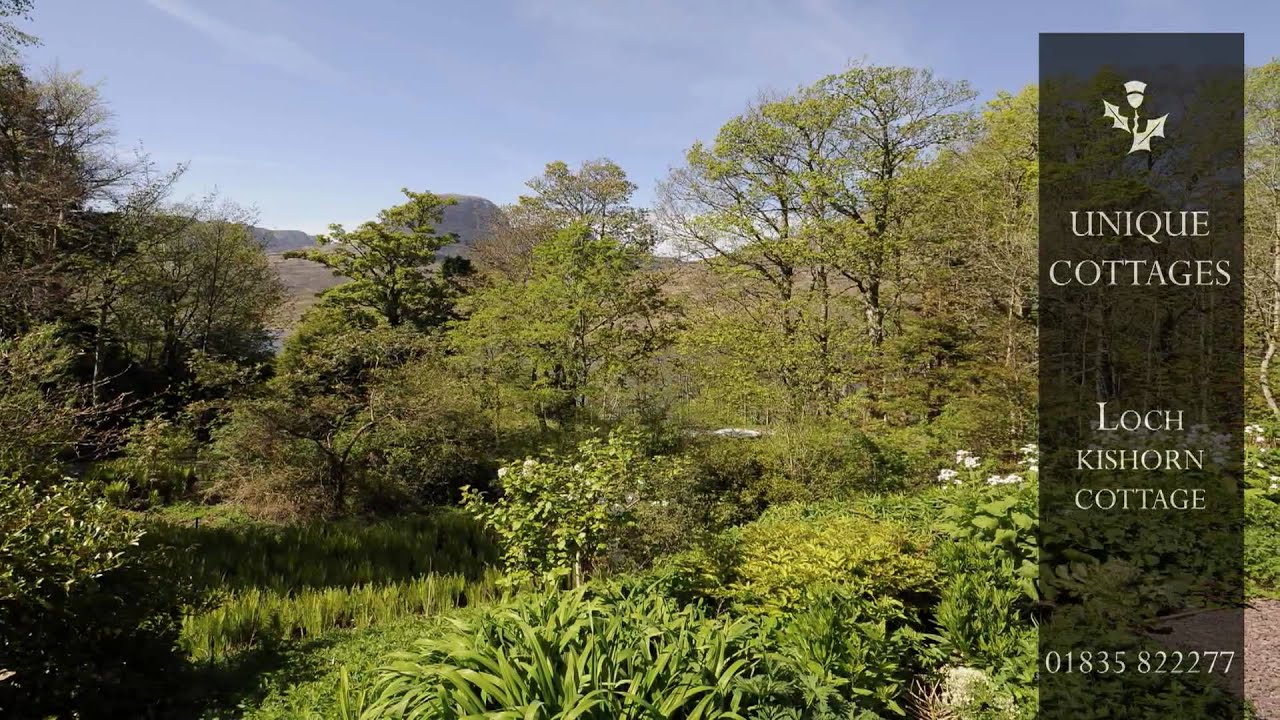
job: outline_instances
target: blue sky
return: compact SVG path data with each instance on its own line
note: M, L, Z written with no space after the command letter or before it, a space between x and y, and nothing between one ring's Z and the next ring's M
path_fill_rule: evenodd
M851 60L932 67L941 76L971 81L984 98L1035 81L1038 31L1244 31L1251 65L1280 55L1280 1L1202 2L1156 0L978 2L822 0L204 0L38 0L29 29L44 41L26 54L30 65L82 71L84 80L97 83L112 108L121 146L141 145L161 165L191 162L179 194L194 196L215 188L225 197L258 209L262 226L318 232L331 222L359 223L398 199L399 187L481 195L500 203L512 202L547 161L612 157L640 185L639 202L648 203L655 185L695 139L706 139L764 89L790 89L841 69Z

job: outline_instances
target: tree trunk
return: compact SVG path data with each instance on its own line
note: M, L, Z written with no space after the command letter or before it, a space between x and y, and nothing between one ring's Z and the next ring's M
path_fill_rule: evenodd
M1277 227L1273 230L1273 240L1271 248L1272 261L1271 290L1272 297L1269 329L1266 335L1266 349L1259 369L1260 383L1265 400L1274 417L1280 419L1280 406L1278 406L1270 385L1269 374L1270 365L1277 349L1277 336L1280 332L1280 214L1277 215Z

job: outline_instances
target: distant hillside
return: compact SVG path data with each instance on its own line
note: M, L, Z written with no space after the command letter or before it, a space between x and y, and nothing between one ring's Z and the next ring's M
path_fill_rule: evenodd
M315 246L315 237L299 230L276 230L254 227L250 230L264 245L272 263L285 286L288 297L281 316L277 323L279 329L290 329L306 310L313 305L319 293L342 282L342 278L336 277L326 268L306 260L282 258L284 252ZM442 197L454 198L458 203L445 209L443 219L436 230L442 233L456 233L459 242L444 247L438 252L442 256L466 256L473 245L487 230L490 223L500 212L498 206L482 197L442 193Z

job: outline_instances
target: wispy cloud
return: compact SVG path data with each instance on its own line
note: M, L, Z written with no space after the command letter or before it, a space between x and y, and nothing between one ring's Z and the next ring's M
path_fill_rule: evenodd
M281 34L253 30L237 26L217 18L193 6L184 0L146 0L147 4L204 35L219 45L232 59L275 68L287 72L306 76L336 78L340 73L322 59L297 42Z

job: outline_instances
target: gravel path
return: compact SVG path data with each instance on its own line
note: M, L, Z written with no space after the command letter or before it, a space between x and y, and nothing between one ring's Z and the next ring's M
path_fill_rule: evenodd
M1280 720L1280 600L1252 600L1245 612L1244 626L1245 642L1245 670L1244 687L1246 696L1253 702L1259 717L1265 720ZM1222 637L1236 632L1214 622L1214 613L1172 621L1169 625L1172 632L1166 639L1170 646L1190 649L1219 647ZM1220 615L1226 623L1229 616Z
M1260 718L1267 720L1280 720L1280 600L1257 600L1252 602L1253 607L1247 610L1245 619L1246 669L1245 688L1246 694L1255 704Z

